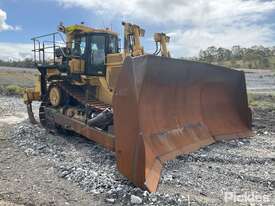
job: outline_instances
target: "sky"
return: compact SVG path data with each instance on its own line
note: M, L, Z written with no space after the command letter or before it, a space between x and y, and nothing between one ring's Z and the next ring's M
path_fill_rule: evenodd
M166 32L171 38L169 46L172 56L177 57L190 57L197 56L200 50L213 45L219 47L231 48L234 45L240 45L244 47L249 47L254 45L275 46L275 0L198 0L194 1L186 0L93 0L0 0L0 59L6 60L13 59L22 59L27 57L31 57L32 42L30 39L34 36L50 33L56 31L59 23L62 22L66 25L77 24L84 22L88 25L95 28L104 28L108 27L119 33L121 38L123 33L121 22L126 21L137 24L146 30L145 36L142 41L146 52L151 53L155 50L155 45L153 41L153 34L156 32Z

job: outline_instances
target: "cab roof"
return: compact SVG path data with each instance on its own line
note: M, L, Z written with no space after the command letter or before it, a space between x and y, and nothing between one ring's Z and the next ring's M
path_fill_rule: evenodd
M68 33L80 32L81 33L105 33L113 35L118 36L118 33L114 32L111 30L107 28L108 29L96 29L86 26L82 24L81 25L75 24L77 25L72 25L64 27L65 28L65 32Z

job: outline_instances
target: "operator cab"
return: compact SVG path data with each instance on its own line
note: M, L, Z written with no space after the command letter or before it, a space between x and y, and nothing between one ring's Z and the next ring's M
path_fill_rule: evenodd
M107 33L84 33L75 35L72 41L72 45L71 52L72 58L76 58L85 61L85 70L84 74L92 76L105 76L106 72L106 66L105 64L107 55L110 54L119 53L118 41L118 37L116 35Z

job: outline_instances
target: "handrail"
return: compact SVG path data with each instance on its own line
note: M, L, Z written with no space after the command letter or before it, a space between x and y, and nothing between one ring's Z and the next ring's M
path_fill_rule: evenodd
M60 32L55 32L48 34L34 37L30 40L32 40L34 44L34 47L32 51L34 52L34 59L35 63L45 63L45 54L53 54L53 59L54 65L56 62L55 60L56 56L56 48L60 49L61 52L64 57L68 57L65 53L63 49L62 50L62 45L66 46L66 43L63 37ZM43 38L47 38L45 37L52 38L52 40L40 40ZM50 49L54 49L53 50L52 52L45 51ZM60 40L56 41L57 37ZM37 53L38 55L38 60L37 57ZM41 57L42 55L42 59Z
M61 39L62 39L65 44L66 44L66 42L60 32L56 32L52 33L44 35L38 36L31 38L31 40L34 40L46 37L51 36L58 34Z

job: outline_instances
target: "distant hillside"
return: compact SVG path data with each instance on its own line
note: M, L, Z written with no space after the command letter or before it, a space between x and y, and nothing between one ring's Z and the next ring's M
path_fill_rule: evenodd
M242 48L239 46L233 46L232 49L219 48L212 46L205 50L201 50L199 54L198 60L204 62L236 68L260 69L275 69L275 47L268 48L261 46L254 46L250 48Z

